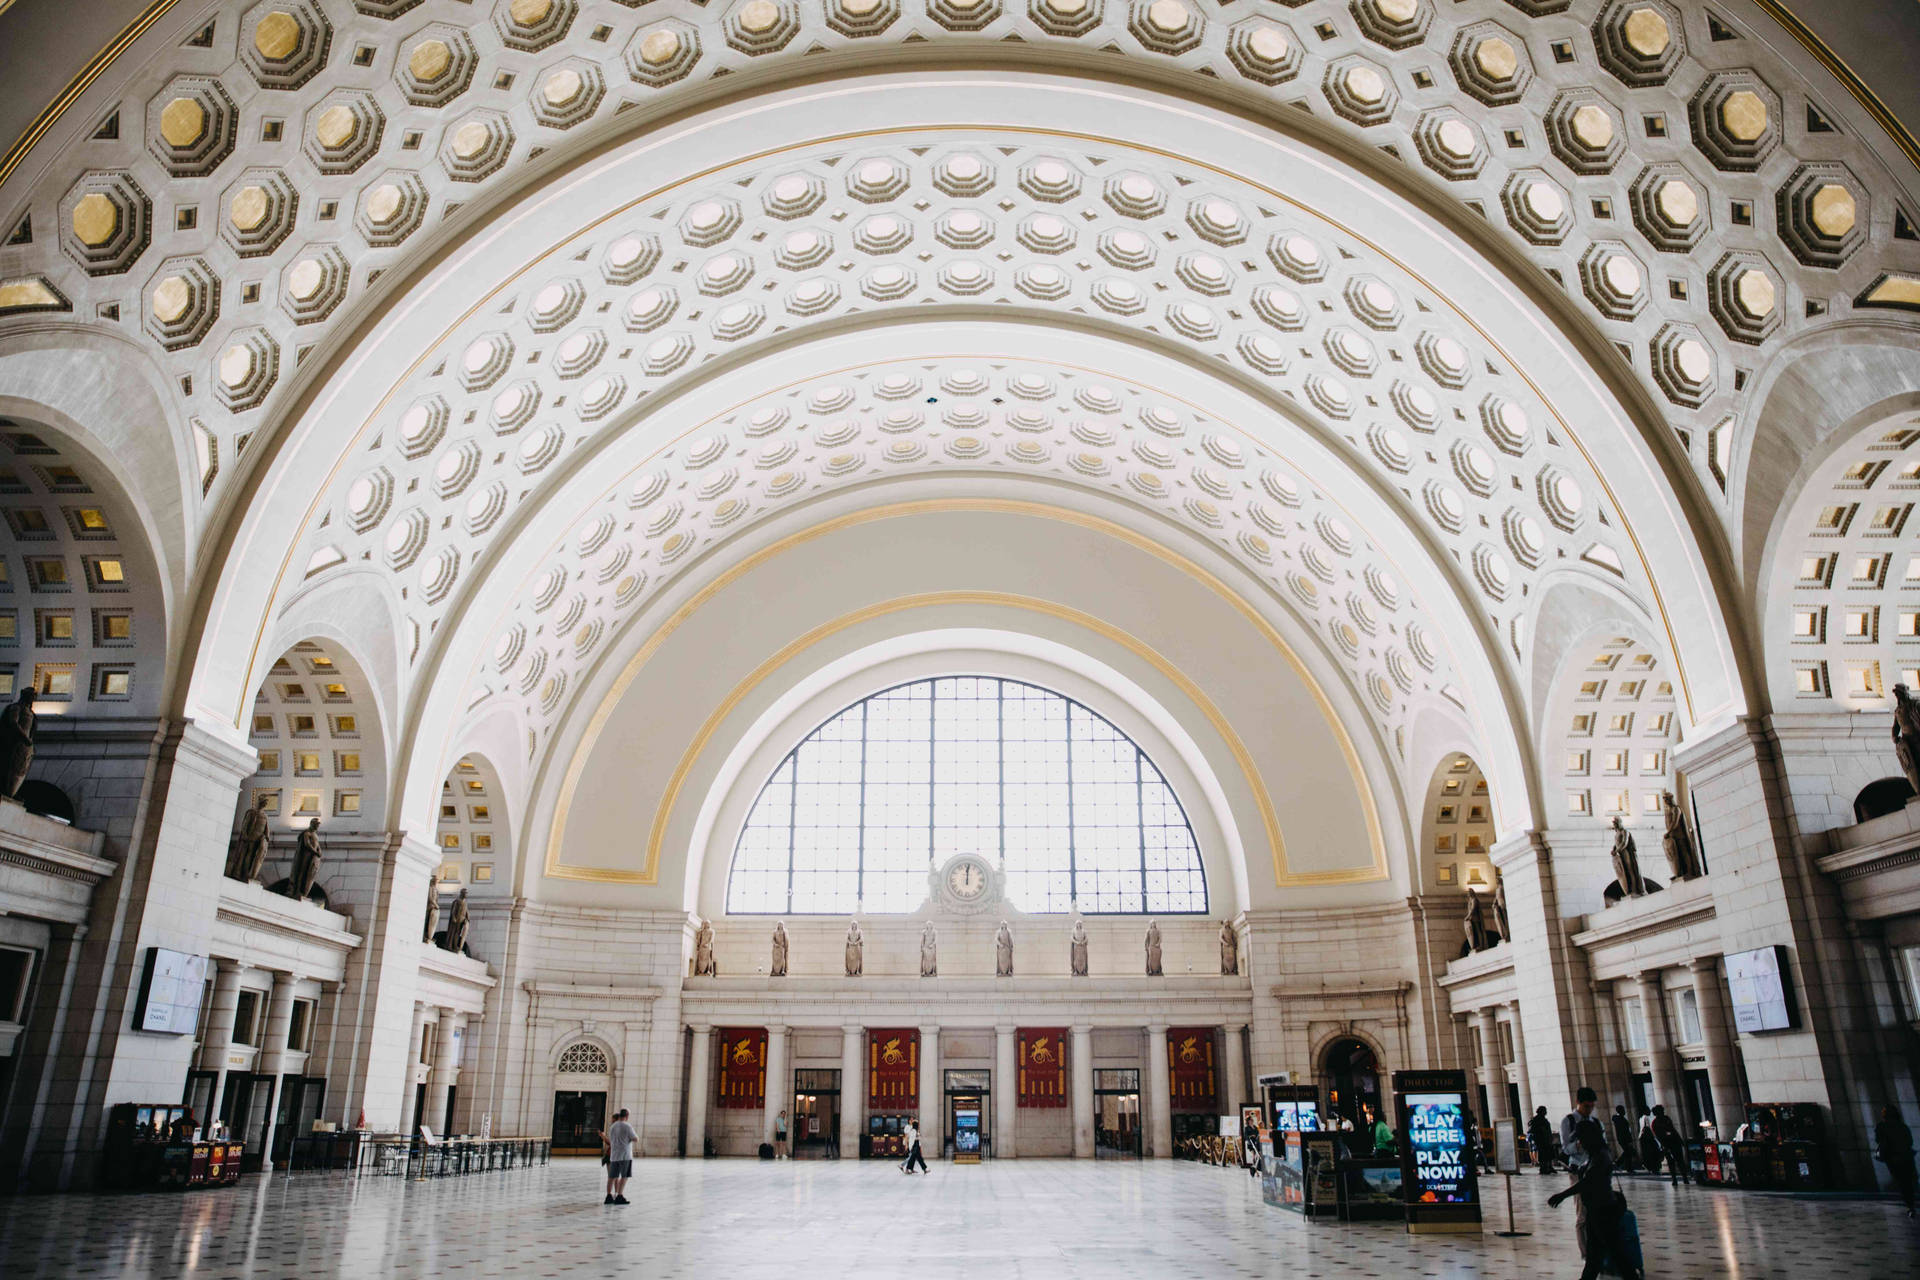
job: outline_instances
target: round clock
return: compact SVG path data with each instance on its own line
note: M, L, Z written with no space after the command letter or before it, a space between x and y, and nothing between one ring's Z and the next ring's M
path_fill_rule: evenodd
M946 885L949 893L959 902L970 903L978 900L987 892L991 882L991 869L981 860L970 858L961 858L947 868Z

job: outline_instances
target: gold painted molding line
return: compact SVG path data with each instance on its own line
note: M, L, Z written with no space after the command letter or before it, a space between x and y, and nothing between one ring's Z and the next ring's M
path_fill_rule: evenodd
M121 54L174 7L178 0L156 0L128 25L107 45L96 54L34 120L0 160L0 187L4 184L28 153L53 126L64 113ZM4 13L13 0L0 0L0 13Z
M1840 55L1779 0L1754 0L1755 4L1771 17L1836 78L1882 128L1916 168L1920 170L1920 143L1879 96L1874 92Z
M548 834L543 870L549 878L643 885L657 884L663 845L680 790L711 737L733 711L760 683L808 648L852 626L909 609L971 603L1022 609L1054 617L1095 632L1153 666L1201 711L1230 750L1251 791L1267 835L1276 887L1365 883L1389 878L1383 830L1363 763L1330 701L1279 633L1228 585L1195 563L1104 519L1023 501L998 499L941 499L905 503L853 513L795 533L739 562L674 612L628 662L597 707L570 757ZM817 626L780 650L738 683L702 726L679 761L656 810L643 868L636 872L563 863L560 855L570 809L590 754L607 720L646 662L701 606L753 569L797 545L841 529L904 515L955 510L1007 512L1063 521L1120 538L1190 576L1234 607L1275 647L1305 684L1340 746L1361 803L1372 853L1371 866L1326 872L1293 872L1287 858L1278 818L1252 755L1219 709L1187 675L1138 638L1080 610L1005 592L930 592L883 602Z

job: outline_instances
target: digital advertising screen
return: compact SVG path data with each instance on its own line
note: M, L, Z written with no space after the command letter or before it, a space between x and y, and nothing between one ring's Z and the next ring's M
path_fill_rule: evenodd
M1410 1093L1404 1098L1410 1173L1414 1185L1408 1189L1409 1203L1428 1205L1465 1205L1474 1203L1475 1186L1468 1164L1466 1117L1463 1096L1450 1093Z
M965 1154L978 1154L981 1149L980 1113L976 1111L960 1110L955 1112L955 1148L957 1152Z
M1792 1028L1794 1015L1781 947L1776 945L1725 956L1727 983L1737 1029L1744 1034Z

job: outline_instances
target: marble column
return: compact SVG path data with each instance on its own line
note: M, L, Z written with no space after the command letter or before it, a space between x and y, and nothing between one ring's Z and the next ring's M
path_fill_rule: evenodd
M708 1023L691 1024L691 1051L686 1088L686 1130L685 1157L697 1159L704 1157L708 1115L713 1085L712 1055L714 1031Z
M236 1016L243 968L237 961L215 957L216 975L205 1039L200 1050L199 1069L216 1071L207 1116L198 1117L204 1126L219 1118L222 1096L228 1073L228 1060Z
M434 1011L427 1005L416 1003L409 1040L410 1050L407 1057L404 1078L404 1087L398 1132L409 1137L416 1133L420 1118L416 1113L418 1089L414 1079L417 1066L422 1058L427 1025Z
M1075 1025L1072 1029L1072 1045L1070 1062L1073 1135L1073 1153L1075 1158L1088 1159L1095 1156L1094 1135L1095 1111L1092 1030L1089 1025Z
M841 1077L839 1138L841 1157L845 1159L857 1159L859 1155L859 1140L863 1131L867 1083L865 1071L866 1035L864 1026L843 1025L843 1047Z
M772 1143L775 1125L780 1112L790 1107L791 1073L788 1068L788 1028L781 1023L767 1026L765 1093L761 1142ZM789 1143L792 1137L792 1117L789 1113Z
M1018 1076L1016 1034L1017 1028L1010 1024L998 1024L996 1028L996 1050L994 1076L992 1082L993 1136L993 1153L998 1158L1011 1158L1017 1155L1017 1140L1015 1135L1018 1107ZM1076 1097L1072 1101L1077 1113L1078 1102Z
M272 1155L277 1116L281 1110L295 985L302 975L275 971L269 1000L266 1027L257 1070L272 1079L271 1103L267 1110L261 1142L261 1170L270 1172L273 1166Z
M1223 1098L1227 1114L1237 1115L1247 1100L1247 1087L1245 1057L1245 1024L1228 1023L1223 1029L1225 1074Z
M1488 1115L1482 1119L1490 1126L1494 1120L1510 1118L1508 1101L1501 1069L1501 1060L1493 1012L1489 1007L1472 1010L1471 1018L1480 1048L1481 1063L1480 1082L1486 1091Z
M920 1037L919 1052L918 1125L923 1154L930 1160L940 1157L943 1144L943 1081L940 1065L940 1028L936 1025L924 1025L919 1028Z
M1532 1094L1520 1001L1516 999L1509 1003L1510 1016L1515 1055L1514 1064L1520 1101L1522 1129L1532 1116L1535 1104ZM1572 1098L1568 1098L1567 1103L1571 1107Z
M459 1064L458 1052L463 1035L458 1034L465 1018L452 1009L440 1009L436 1032L434 1062L428 1080L426 1112L417 1122L427 1124L439 1137L444 1137L448 1118L450 1092L457 1083Z
M1693 959L1690 964L1704 1044L1709 1085L1715 1116L1716 1132L1722 1141L1729 1140L1744 1117L1744 1101L1726 1017L1724 989L1718 955Z
M1168 1032L1168 1024L1156 1023L1147 1027L1147 1053L1149 1069L1149 1098L1145 1100L1150 1150L1147 1154L1156 1159L1170 1159L1172 1155L1171 1090Z
M1647 970L1637 976L1647 1040L1647 1049L1652 1079L1653 1103L1663 1104L1677 1127L1685 1129L1685 1118L1680 1105L1679 1084L1660 970Z

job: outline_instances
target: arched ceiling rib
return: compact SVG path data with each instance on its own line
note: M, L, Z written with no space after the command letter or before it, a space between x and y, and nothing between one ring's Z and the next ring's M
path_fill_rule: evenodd
M122 58L96 89L107 111L26 186L24 168L10 186L6 229L15 249L0 295L0 320L59 312L141 335L180 382L183 409L208 431L203 464L271 421L303 356L377 291L374 281L441 243L432 230L457 209L509 192L549 152L587 148L686 102L830 70L884 48L894 60L962 55L991 62L1117 68L1109 53L1124 54L1131 71L1333 133L1442 200L1484 215L1514 249L1566 289L1665 406L1710 493L1725 482L1715 457L1741 428L1745 375L1782 339L1864 309L1912 307L1920 297L1913 210L1850 105L1813 96L1763 43L1698 6L1683 12L1661 1L1309 0L1279 10L1247 0L1204 11L1183 1L1124 2L751 0L674 14L560 0L345 4L271 0L215 13L182 44Z

